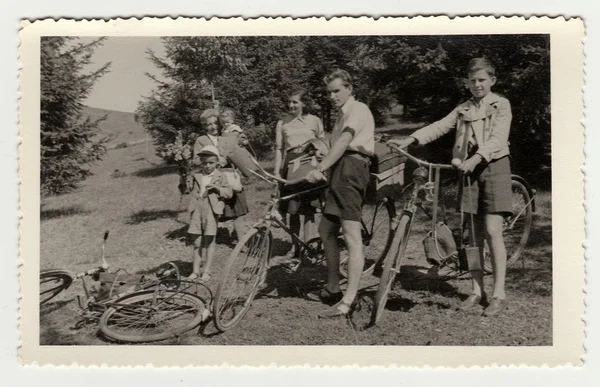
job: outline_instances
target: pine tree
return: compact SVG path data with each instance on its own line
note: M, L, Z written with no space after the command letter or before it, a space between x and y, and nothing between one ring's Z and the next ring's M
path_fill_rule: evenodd
M85 74L84 69L90 62L95 48L102 44L103 38L96 39L90 42L81 42L75 38L59 37L42 37L41 42L41 101L40 110L41 170L40 174L42 194L57 194L66 192L74 188L90 174L89 166L94 162L101 159L106 150L103 144L104 140L95 138L98 124L103 118L92 120L88 117L82 117L82 101L87 97L96 81L109 70L110 62L93 71Z

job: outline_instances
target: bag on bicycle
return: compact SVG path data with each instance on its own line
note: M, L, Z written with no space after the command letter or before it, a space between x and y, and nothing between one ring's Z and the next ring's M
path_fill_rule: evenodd
M375 142L375 152L371 159L370 174L370 179L367 191L367 202L372 204L385 197L390 197L394 199L399 199L404 182L404 170L406 158L398 153L394 151L383 142Z
M142 285L145 281L145 276L142 274L129 274L121 272L111 273L104 272L99 274L98 280L100 284L96 298L98 300L104 300L109 299L112 297L142 289Z
M423 242L427 262L433 265L438 265L443 261L452 255L457 252L457 246L452 232L447 225L442 222L438 222L433 231L430 231L424 239Z

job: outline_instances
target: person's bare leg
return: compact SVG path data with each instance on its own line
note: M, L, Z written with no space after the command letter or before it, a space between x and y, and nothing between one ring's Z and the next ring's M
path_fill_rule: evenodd
M478 215L474 215L475 225L475 243L479 250L480 261L480 265L482 269L483 269L484 250L485 232L485 226L484 221L481 215L477 214ZM472 294L482 296L485 294L484 287L484 274L483 270L479 270L472 270L470 272L472 279Z
M212 271L210 271L214 257L216 243L215 242L215 236L207 235L202 238L202 254L206 257L206 261L203 268L203 275L206 274L210 275Z
M346 292L343 299L344 304L350 305L354 300L358 291L364 265L364 257L361 233L361 224L359 221L343 220L341 222L344 239L347 247L349 256L348 271L348 283ZM339 265L339 252L338 254L338 267ZM335 271L340 269L336 266Z
M503 223L504 219L502 214L492 213L490 214L486 214L485 219L486 238L490 247L493 269L494 283L493 298L505 299L505 283L507 263L507 254L503 237Z
M247 230L245 220L245 216L239 216L233 220L233 226L236 233L237 240L239 241L243 237Z
M291 232L297 236L300 236L300 230L301 226L300 215L296 214L290 214L289 217L289 225ZM298 250L299 246L293 240L293 244L292 247L289 252L288 255L294 255L298 253Z
M339 232L340 224L332 221L327 216L323 216L319 226L319 233L323 243L327 263L328 277L328 282L326 289L331 293L336 293L340 292L339 277L340 253L337 238Z
M196 275L200 273L200 266L202 259L201 248L202 236L197 236L194 240L194 241L192 249L192 273Z

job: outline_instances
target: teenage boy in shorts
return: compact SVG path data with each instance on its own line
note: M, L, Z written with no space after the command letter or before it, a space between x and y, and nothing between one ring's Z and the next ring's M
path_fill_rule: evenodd
M491 92L491 87L496 83L495 68L487 58L473 58L467 66L468 86L472 94L472 98L458 106L446 117L417 131L410 136L403 139L390 141L403 148L415 143L420 145L428 143L455 129L457 129L453 157L461 159L462 163L457 169L470 179L465 179L465 184L470 180L471 184L469 196L469 187L465 185L462 200L464 212L475 214L475 238L480 251L480 266L483 267L483 247L485 239L490 247L494 272L494 286L491 300L484 311L484 316L496 316L504 310L507 304L504 287L505 283L507 255L503 238L503 226L504 214L512 212L512 195L508 140L512 116L510 104L508 100ZM471 271L472 281L472 293L461 305L461 310L469 310L487 302L483 281L483 271L479 269Z
M364 257L361 230L361 214L369 179L370 158L374 153L374 121L372 113L366 105L355 100L353 96L352 78L345 70L336 70L324 78L332 102L339 110L337 119L331 135L331 147L327 155L322 159L317 167L307 175L307 181L314 182L326 179L323 172L330 170L329 187L326 194L326 201L319 227L319 234L323 240L328 270L328 282L325 287L306 296L310 299L336 305L320 314L324 319L347 315L356 296L364 264ZM348 283L345 295L341 292L339 284L340 254L337 239L340 227L349 252Z

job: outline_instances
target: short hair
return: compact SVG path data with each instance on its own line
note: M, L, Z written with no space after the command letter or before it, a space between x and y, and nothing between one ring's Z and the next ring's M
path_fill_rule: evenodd
M492 62L488 59L484 57L477 57L479 58L474 58L470 60L467 66L467 75L481 70L485 70L490 77L495 77L495 67Z
M220 114L222 116L227 116L231 118L233 120L235 120L235 112L232 110L234 109L226 108L222 110Z
M206 109L201 113L200 118L201 123L204 124L209 118L214 117L218 120L219 116L218 110L210 108L208 109Z
M341 69L335 69L329 74L325 76L323 80L326 85L338 78L341 79L342 82L345 87L352 86L353 84L353 79L351 75L346 71Z
M287 101L290 97L298 95L300 97L300 101L302 102L306 109L311 109L313 104L313 101L308 92L306 89L299 87L294 87L290 89L289 89L284 96L284 102L288 102Z

